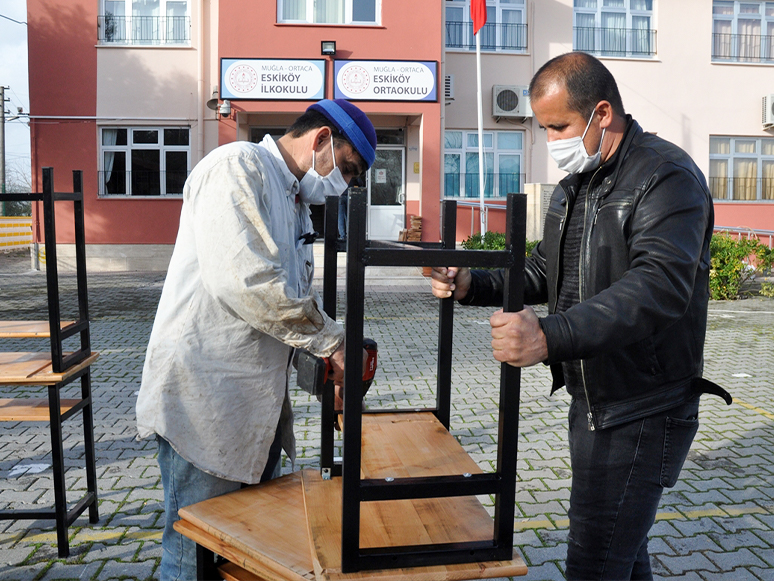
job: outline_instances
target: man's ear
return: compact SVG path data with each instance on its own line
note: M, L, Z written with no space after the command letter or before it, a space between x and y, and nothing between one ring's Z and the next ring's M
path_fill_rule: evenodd
M326 144L330 141L330 137L332 132L330 127L324 126L315 130L316 132L314 139L314 145L315 149Z
M613 109L611 104L608 101L604 100L598 103L596 108L597 114L600 120L600 128L607 128L611 125L614 115Z

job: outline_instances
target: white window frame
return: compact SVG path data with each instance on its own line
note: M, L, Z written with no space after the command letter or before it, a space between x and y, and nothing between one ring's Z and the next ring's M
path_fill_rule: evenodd
M774 199L763 199L763 192L766 186L773 189L770 195L774 196L774 185L764 183L764 179L769 180L774 178L764 176L764 165L774 165L774 137L719 136L710 136L710 163L709 184L714 201L719 201L739 203L749 202L768 203L774 203ZM752 199L734 198L737 188L734 179L739 177L746 179L754 179L756 186L756 197ZM748 160L756 162L756 176L735 176L736 160ZM726 161L726 176L712 176L712 161ZM755 152L736 152L736 141L755 141ZM712 153L712 142L729 140L729 153ZM763 142L768 142L772 148L772 154L763 154ZM725 197L715 197L719 189L723 189L723 182L716 182L716 180L725 180ZM743 183L739 189L743 189Z
M99 197L110 198L122 198L165 199L182 197L182 192L167 194L166 165L166 152L186 152L186 176L191 170L191 126L101 126L98 133L99 169ZM132 150L159 150L159 195L133 195L131 174L132 170ZM105 167L105 154L112 152L121 152L125 154L125 193L108 193L105 186L106 182L106 173L113 170ZM164 133L166 129L177 130L184 129L188 131L188 145L167 145L163 143ZM104 141L103 134L105 130L123 130L127 131L126 145L103 145ZM133 143L133 131L158 131L158 142L154 144Z
M112 34L108 29L110 25L107 9L107 3L111 0L99 0L99 27L98 36L101 45L155 46L191 46L191 0L159 0L159 16L149 18L158 18L158 24L155 28L151 23L150 30L157 32L154 38L137 38L135 32L137 28L133 21L133 0L124 0L124 13L114 15L118 20L114 25ZM179 25L184 27L184 33L180 39L173 34L168 34L170 24L167 15L167 4L180 3L185 2L186 9L183 22ZM176 31L177 27L173 21L172 25Z
M477 185L468 192L466 177L466 154L473 154L478 156L477 140L478 136L478 130L446 129L446 134L453 133L460 133L462 138L462 146L458 148L451 148L446 146L446 135L444 135L444 149L443 153L444 173L444 198L457 199L479 199L479 190ZM519 192L523 192L526 175L524 171L524 161L526 132L522 130L514 130L510 131L483 131L485 156L491 154L493 159L492 164L493 176L500 176L500 162L502 156L517 156L519 160ZM459 184L455 193L450 193L451 188L447 188L445 165L447 155L459 155ZM520 134L521 149L505 149L498 146L498 134ZM501 180L497 177L491 184L485 183L485 191L491 187L491 195L487 195L485 199L504 199L509 192L500 192ZM478 171L471 178L478 184ZM475 144L469 144L469 137L474 137Z
M283 19L285 0L277 0L277 22L287 24L311 24L321 26L337 26L346 25L369 26L381 26L381 8L382 0L374 0L375 6L374 21L357 21L353 20L353 0L344 0L345 6L344 22L340 23L320 23L314 22L315 8L315 0L305 0L306 4L306 18L302 19Z
M599 56L612 57L639 58L647 59L656 57L656 41L654 37L651 41L651 34L656 31L655 22L655 5L658 0L652 0L650 10L641 10L630 8L635 0L624 0L624 7L604 5L609 0L590 0L595 3L593 7L578 6L578 0L574 0L573 5L573 26L576 31L582 27L578 20L578 15L594 15L594 33L593 51L586 46L579 46L578 39L578 32L574 32L573 39L573 50L582 50ZM607 50L604 45L605 41L603 30L603 17L607 14L625 14L624 39L625 47L623 51L617 50ZM648 44L653 43L652 49L646 54L635 50L634 23L634 18L648 18ZM611 30L621 30L615 28Z
M487 0L487 22L481 31L482 37L482 52L498 52L522 54L527 52L527 29L506 30L501 24L526 25L527 21L526 17L527 5L526 0ZM461 21L461 26L454 29L456 43L464 46L449 46L449 25L447 24L446 50L467 52L475 49L476 40L473 34L472 22L470 14L470 0L446 0L444 8L446 16L446 22L456 23ZM520 13L519 23L503 23L503 14L507 11ZM512 38L523 40L524 48L512 48L503 46ZM462 20L449 20L449 9L462 11Z
M774 2L765 0L713 0L712 7L712 28L713 42L712 59L716 62L756 62L774 64L774 34L769 34L770 30L774 30ZM745 45L740 37L745 36L739 32L739 20L760 20L759 35L751 35L752 45ZM733 4L733 13L728 15L715 13L716 6ZM717 32L715 25L719 22L730 23L731 32L727 34ZM759 9L757 13L741 12L742 5L758 5ZM755 40L755 36L761 36L758 44Z

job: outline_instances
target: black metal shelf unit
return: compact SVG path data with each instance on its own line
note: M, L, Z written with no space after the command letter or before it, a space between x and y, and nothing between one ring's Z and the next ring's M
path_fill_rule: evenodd
M43 193L15 194L3 194L3 200L11 201L42 202L45 241L47 298L52 370L54 374L63 373L92 356L90 337L86 266L82 171L73 171L73 193L54 193L53 168L42 168ZM55 519L59 558L69 556L68 528L87 508L91 524L99 522L93 420L90 364L54 384L48 384L48 404L51 440L55 506L48 510L0 510L0 520ZM62 328L56 241L55 202L73 201L78 307L78 320ZM78 413L82 411L87 492L69 511L67 507L62 429L62 423ZM60 390L77 379L81 380L81 400L65 413L61 413ZM79 348L70 353L65 353L63 343L66 339L79 335Z
M359 390L344 390L343 463L335 463L333 456L333 390L330 384L323 394L321 442L321 465L324 477L342 475L343 500L342 515L342 572L512 559L520 382L520 369L502 363L501 368L497 460L496 472L419 478L360 479L362 413L377 413L384 410L362 410L363 395ZM346 290L346 356L345 385L358 385L362 376L362 359L365 270L367 266L450 266L506 269L503 308L508 313L523 309L523 296L526 220L526 195L508 194L505 251L456 250L456 202L447 200L442 203L442 243L401 243L366 240L365 230L367 203L365 192L351 192L349 197ZM491 541L394 547L360 548L360 502L476 495L495 494L494 533ZM436 407L429 410L388 410L404 412L431 411L448 430L450 422L454 299L439 300L439 320ZM336 318L336 255L345 245L337 239L337 199L328 199L326 205L325 252L323 297L325 313Z

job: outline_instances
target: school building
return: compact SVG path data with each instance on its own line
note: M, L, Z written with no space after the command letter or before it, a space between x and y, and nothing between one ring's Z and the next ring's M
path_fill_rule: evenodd
M183 182L194 165L215 146L237 140L259 141L267 133L278 135L314 101L325 97L353 99L369 116L377 129L377 160L367 176L369 203L367 230L370 238L396 239L411 215L421 216L423 240L439 240L441 199L459 200L458 240L478 230L479 187L475 40L467 0L28 0L31 147L34 190L41 190L41 168L54 167L56 191L72 190L71 170L84 170L87 254L93 266L120 270L165 267L177 232ZM645 128L683 147L704 171L714 197L717 226L774 230L774 2L730 0L487 0L487 25L481 30L482 60L484 178L488 229L504 230L503 196L512 191L529 194L528 238L538 238L547 194L563 176L548 155L545 134L533 118L525 90L534 72L551 57L577 49L599 56L617 79L625 107ZM59 236L64 255L73 238L64 207ZM42 226L34 215L33 232L41 240Z

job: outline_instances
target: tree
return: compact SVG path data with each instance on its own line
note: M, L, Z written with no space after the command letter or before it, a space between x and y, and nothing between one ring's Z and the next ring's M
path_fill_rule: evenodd
M31 193L31 178L29 170L21 161L10 162L6 166L6 193ZM31 216L31 204L28 202L7 201L3 203L3 215L8 216Z

